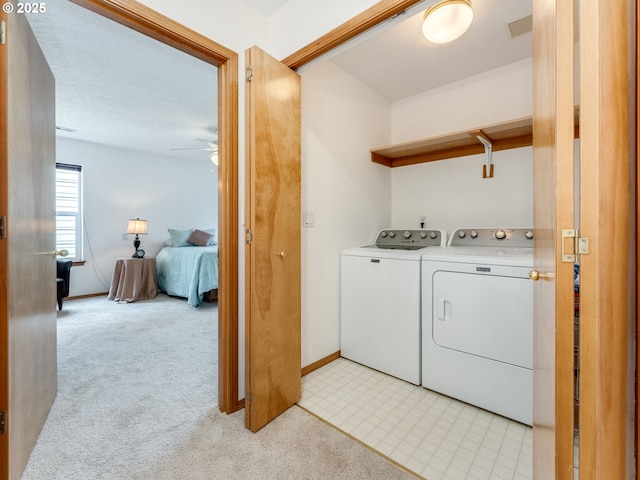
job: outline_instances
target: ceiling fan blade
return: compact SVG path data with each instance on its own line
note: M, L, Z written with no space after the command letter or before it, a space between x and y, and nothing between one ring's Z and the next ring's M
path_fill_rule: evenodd
M213 149L214 148L172 148L169 150L176 151L186 151L190 150L195 151L217 151L217 148Z

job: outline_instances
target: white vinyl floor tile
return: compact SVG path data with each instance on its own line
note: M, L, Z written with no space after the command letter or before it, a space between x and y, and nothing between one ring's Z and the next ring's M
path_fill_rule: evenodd
M303 393L299 405L421 477L430 480L474 480L489 479L532 480L532 431L530 427L415 385L410 384L343 358L340 358L302 378Z

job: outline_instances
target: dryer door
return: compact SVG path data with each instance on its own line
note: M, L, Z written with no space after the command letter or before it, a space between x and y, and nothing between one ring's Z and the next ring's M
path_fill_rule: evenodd
M467 269L469 271L453 271L439 270L433 274L432 295L433 320L432 329L433 340L438 346L530 369L533 367L533 293L532 283L527 276L527 270L519 267L496 267L486 268L494 273L477 273L476 266L460 264L461 270Z

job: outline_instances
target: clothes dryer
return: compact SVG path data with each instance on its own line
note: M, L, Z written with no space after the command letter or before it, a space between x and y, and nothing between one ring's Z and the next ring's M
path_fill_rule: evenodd
M446 233L440 230L400 230L386 229L379 232L374 244L345 249L341 255L341 356L419 386L421 380L421 257L425 251L445 245Z
M533 266L533 233L531 229L518 228L514 229L459 229L452 234L447 247L426 252L422 258L422 386L526 424L532 425L533 409L533 286L527 275Z

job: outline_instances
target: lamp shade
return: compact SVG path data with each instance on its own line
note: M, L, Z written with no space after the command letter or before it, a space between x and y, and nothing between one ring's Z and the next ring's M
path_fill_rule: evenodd
M473 19L473 13L470 0L443 0L426 10L422 30L423 34L430 42L440 44L450 42L460 37L469 27Z
M138 218L134 219L129 219L128 221L127 234L147 234L147 220L142 220Z

